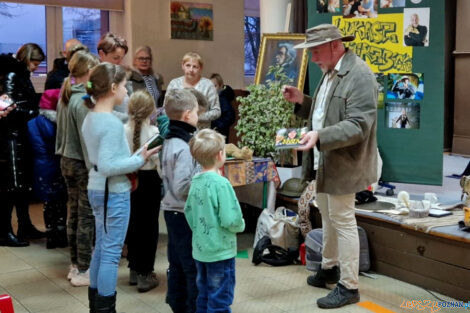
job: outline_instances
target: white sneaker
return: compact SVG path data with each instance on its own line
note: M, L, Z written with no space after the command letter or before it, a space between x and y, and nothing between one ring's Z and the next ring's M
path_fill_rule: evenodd
M80 272L73 276L70 282L75 287L88 286L90 285L89 274L89 270L85 271L87 272L80 273Z
M79 272L79 271L76 264L72 264L70 265L69 266L69 271L67 277L68 280L71 280L73 276L77 275Z

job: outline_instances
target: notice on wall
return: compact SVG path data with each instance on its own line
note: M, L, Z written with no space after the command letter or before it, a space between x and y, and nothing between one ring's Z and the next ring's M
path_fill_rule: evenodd
M341 16L332 16L332 23L338 27L344 36L353 35L356 37L354 41L344 44L348 47L369 64L373 72L379 73L400 72L412 72L412 47L403 46L403 13L395 13L393 14L380 14L377 18L359 19L345 19Z

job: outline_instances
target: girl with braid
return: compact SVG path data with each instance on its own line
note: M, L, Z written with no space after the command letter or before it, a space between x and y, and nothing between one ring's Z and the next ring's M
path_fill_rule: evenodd
M158 285L158 279L153 271L157 246L159 230L158 220L160 207L161 193L161 179L156 169L160 169L158 155L153 155L138 172L138 187L131 194L131 209L129 225L126 240L128 251L127 258L129 262L130 274L129 285L137 285L138 292L145 292L154 288ZM125 131L130 149L133 153L160 130L151 124L150 117L155 114L156 108L153 96L145 90L138 90L131 95L128 108L129 120L125 126Z

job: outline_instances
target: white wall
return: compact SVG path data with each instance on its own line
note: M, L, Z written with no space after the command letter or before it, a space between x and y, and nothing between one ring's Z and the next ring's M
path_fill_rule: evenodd
M124 17L125 23L123 33L129 41L131 55L135 48L141 45L149 45L152 49L154 56L154 70L163 75L166 87L170 80L182 75L181 64L181 58L188 51L198 52L202 57L204 62L203 76L207 77L214 72L220 73L226 83L237 89L244 88L244 33L243 29L244 7L244 0L191 0L191 2L213 3L214 40L212 41L170 39L170 0L126 0ZM124 61L131 62L131 58L129 57Z

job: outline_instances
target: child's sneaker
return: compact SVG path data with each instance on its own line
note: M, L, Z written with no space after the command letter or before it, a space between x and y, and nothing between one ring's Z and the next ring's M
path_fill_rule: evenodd
M71 280L72 278L73 277L79 273L78 269L76 264L72 264L70 265L69 266L69 271L67 277L68 280Z
M90 285L89 274L89 270L85 271L87 272L80 272L73 276L70 282L75 287L88 286Z

